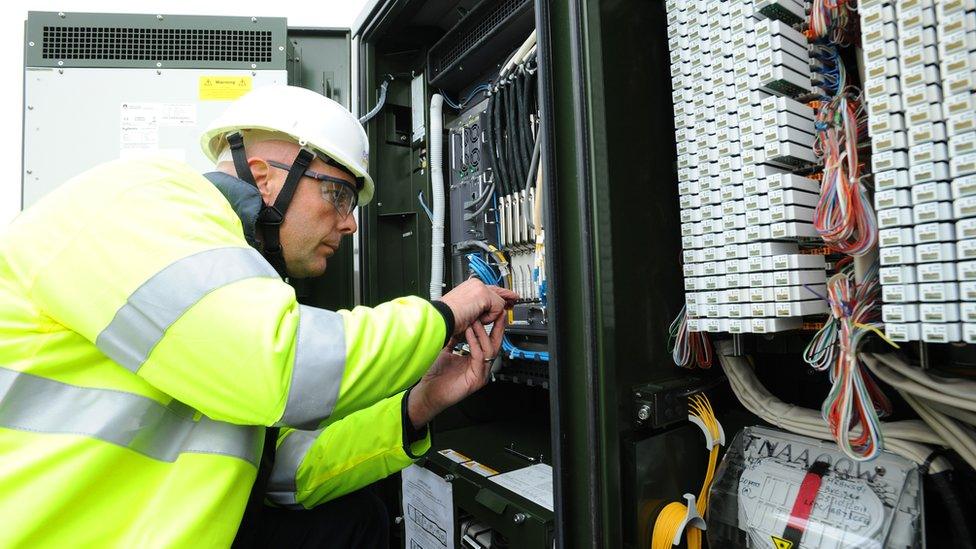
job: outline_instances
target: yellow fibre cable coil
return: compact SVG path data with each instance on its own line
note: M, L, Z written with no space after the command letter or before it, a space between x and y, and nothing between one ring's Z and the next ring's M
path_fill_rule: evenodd
M673 502L666 505L659 514L654 525L651 545L652 549L670 549L675 537L687 514L688 509L684 503ZM713 441L718 441L721 435L720 427L709 400L703 395L696 395L690 399L690 415L694 416L701 420L710 433ZM712 444L709 454L709 461L705 476L697 501L697 511L704 518L706 514L710 487L713 480L718 461L719 444ZM699 528L689 526L686 531L687 545L689 549L701 549L701 532Z

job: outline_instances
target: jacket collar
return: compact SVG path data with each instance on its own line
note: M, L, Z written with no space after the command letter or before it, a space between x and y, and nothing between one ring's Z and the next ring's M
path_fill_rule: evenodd
M243 227L244 236L248 244L261 252L261 247L256 238L256 222L261 209L264 204L260 193L255 187L236 177L222 172L210 172L203 175L223 194L240 219Z

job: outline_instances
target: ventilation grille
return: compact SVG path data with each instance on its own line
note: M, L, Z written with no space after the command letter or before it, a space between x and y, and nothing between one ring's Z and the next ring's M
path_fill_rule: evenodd
M214 61L252 63L267 63L272 61L272 32L264 30L167 29L154 28L96 27L44 26L42 59L71 60L188 61L193 62Z
M437 52L437 57L433 59L432 68L435 73L439 73L449 68L463 56L466 52L498 27L530 0L502 0L486 12L482 18L480 13L477 17L468 17L467 20L476 19L478 21L470 21L464 28L458 29L456 41L448 48L441 52Z

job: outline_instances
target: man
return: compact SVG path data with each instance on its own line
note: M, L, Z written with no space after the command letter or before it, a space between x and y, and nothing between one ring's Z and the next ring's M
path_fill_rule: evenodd
M259 470L266 426L316 429L403 392L421 377L447 342L461 335L478 354L493 347L482 325L500 320L513 293L468 281L433 304L411 296L375 307L333 312L296 304L293 290L279 277L321 275L342 234L355 231L351 208L372 198L365 135L355 118L334 102L295 87L257 89L232 105L204 144L212 159L228 148L238 176L258 189L257 219L240 219L238 212L254 211L253 195L227 195L187 166L163 160L109 162L77 176L20 215L0 238L0 509L2 546L227 546L233 540ZM406 401L422 421L447 401L423 397ZM270 135L264 157L248 154L245 133ZM429 382L414 389L428 396Z

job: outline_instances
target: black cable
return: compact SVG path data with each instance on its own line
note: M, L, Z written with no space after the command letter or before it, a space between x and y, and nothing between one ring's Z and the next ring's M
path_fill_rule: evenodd
M926 476L941 496L941 503L944 507L948 524L953 531L952 536L953 548L964 549L973 549L976 539L968 521L972 519L967 519L958 493L949 478L951 471L946 471Z
M505 130L503 113L506 107L505 94L500 83L496 91L498 100L495 106L494 121L495 119L495 133L497 157L497 165L502 176L503 184L503 195L508 195L511 191L511 182L509 176L507 157L504 135Z
M498 103L500 97L495 89L489 99L487 120L489 124L487 134L489 145L490 155L496 188L499 189L500 194L504 194L505 190L505 183L500 160L500 152L498 148Z
M494 137L493 113L494 109L495 95L489 91L488 102L486 107L485 126L484 130L487 137L486 141L488 149L488 153L487 157L490 162L490 166L493 174L492 179L497 188L501 188L502 180L497 165Z
M525 188L521 185L525 182L528 170L529 158L525 153L526 137L524 130L524 119L526 112L524 101L524 80L519 70L513 78L513 94L515 95L516 109L515 107L513 128L514 138L513 143L516 153L519 176L520 191Z
M506 109L505 113L506 119L506 132L505 130L506 152L508 165L507 169L513 176L511 180L513 184L513 192L518 191L521 184L521 171L518 158L516 153L517 143L516 145L517 136L516 132L515 115L516 108L513 85L511 80L507 80L504 89L503 97L505 97Z

